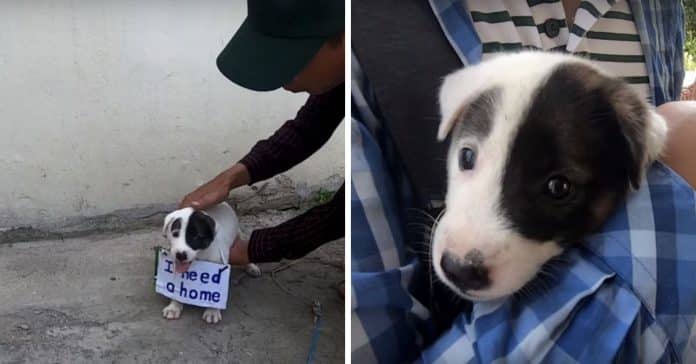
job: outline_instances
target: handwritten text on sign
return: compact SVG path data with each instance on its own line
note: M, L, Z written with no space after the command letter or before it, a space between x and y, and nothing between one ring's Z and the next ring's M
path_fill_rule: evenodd
M187 272L177 274L174 270L174 259L164 250L160 250L158 254L158 260L156 276L156 292L182 303L203 307L225 309L227 301L229 284L230 266L204 261L193 261Z

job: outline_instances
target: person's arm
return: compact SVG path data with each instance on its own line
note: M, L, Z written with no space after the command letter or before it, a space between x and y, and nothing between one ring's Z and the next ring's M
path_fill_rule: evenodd
M299 259L325 243L338 239L345 235L345 191L343 185L335 194L331 201L325 204L317 206L298 216L274 227L256 230L252 232L248 244L248 253L249 261L253 263L274 262L283 259Z
M247 168L249 176L249 184L261 181L288 170L308 158L326 143L345 116L344 95L344 84L341 85L322 95L310 96L305 104L299 111L294 119L288 121L269 138L258 142L244 158L238 162Z
M325 204L317 206L300 215L274 227L254 230L248 240L243 240L238 236L229 252L230 264L241 265L252 263L275 262L283 259L299 259L325 243L335 240L345 235L345 195L344 184L335 194L331 201Z
M662 159L666 164L678 173L694 188L696 188L696 149L696 143L693 142L696 137L696 101L679 101L662 104L657 108L657 112L665 118L669 128L667 142Z

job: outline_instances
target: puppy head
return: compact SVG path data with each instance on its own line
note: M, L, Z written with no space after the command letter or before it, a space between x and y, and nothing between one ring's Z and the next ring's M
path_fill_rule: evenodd
M215 222L209 215L202 211L195 210L189 207L172 212L165 217L163 228L163 234L170 243L170 254L175 257L175 268L176 272L183 272L187 271L191 263L195 259L198 252L209 247L215 237L216 226Z
M604 74L587 61L567 55L526 52L500 57L454 73L446 78L440 93L442 117L438 138L443 139L451 133L451 143L448 155L448 187L445 211L433 234L432 256L434 269L441 280L459 295L472 300L494 299L515 293L533 278L547 261L600 226L632 186L637 189L648 164L658 156L664 143L667 126L626 83Z

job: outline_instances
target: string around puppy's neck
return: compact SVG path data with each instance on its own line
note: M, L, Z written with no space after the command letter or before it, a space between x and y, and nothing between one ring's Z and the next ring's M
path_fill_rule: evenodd
M228 262L221 247L218 247L218 248L220 255L221 260L226 266L228 263Z

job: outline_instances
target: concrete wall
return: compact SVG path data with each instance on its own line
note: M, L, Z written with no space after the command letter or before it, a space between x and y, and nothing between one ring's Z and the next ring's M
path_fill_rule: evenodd
M118 210L178 201L188 192L240 158L259 138L266 137L295 112L308 96L284 92L258 93L245 90L226 80L215 67L215 58L244 18L245 2L240 0L200 1L77 1L1 0L0 9L0 228L50 223L66 217L99 215ZM344 125L321 152L287 174L297 182L313 184L332 174L343 173Z

